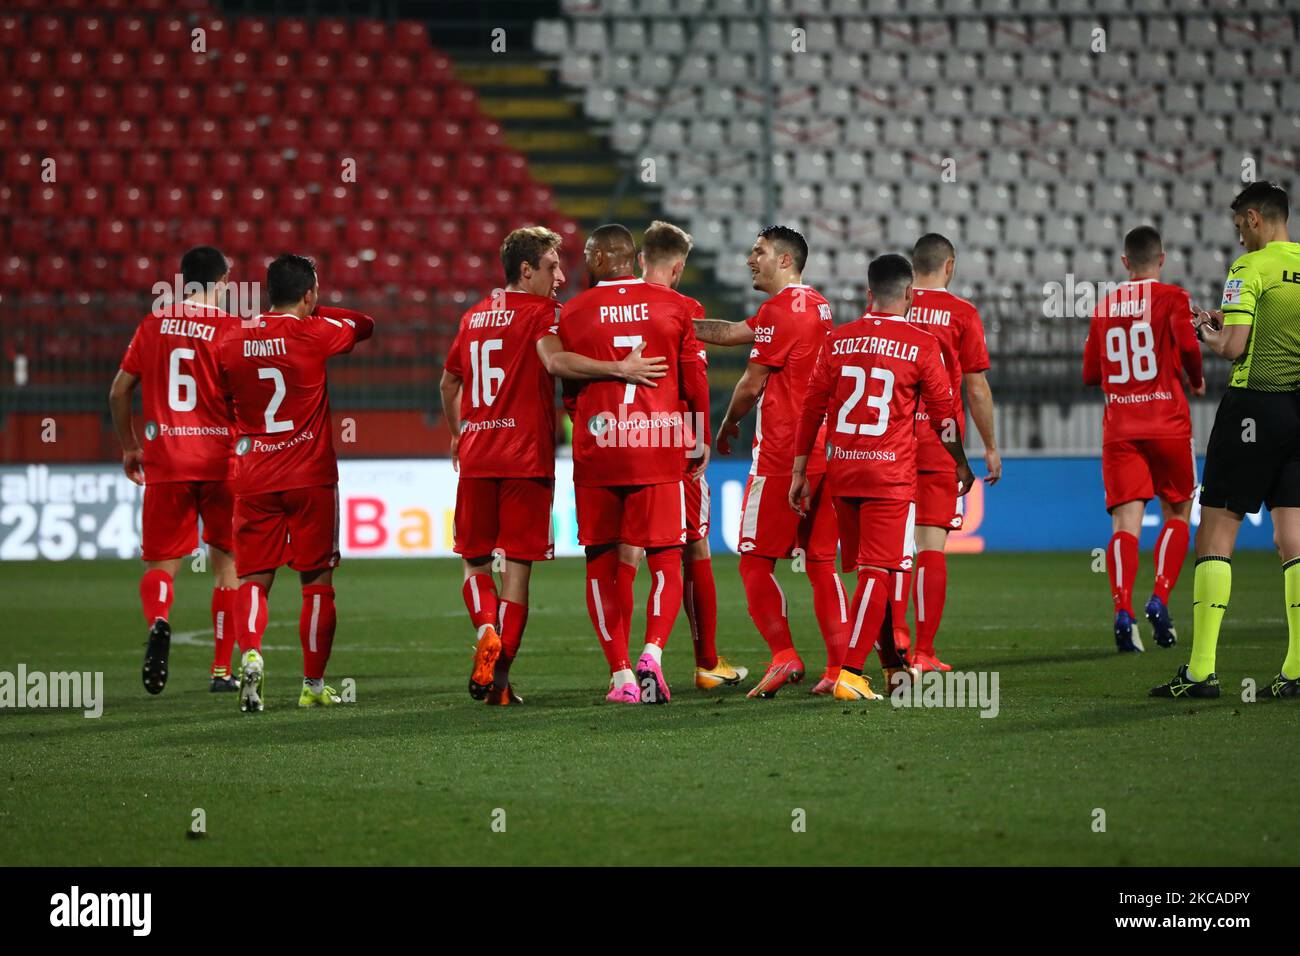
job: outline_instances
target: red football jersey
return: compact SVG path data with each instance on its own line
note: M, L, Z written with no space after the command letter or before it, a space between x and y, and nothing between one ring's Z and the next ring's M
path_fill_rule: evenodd
M1150 279L1124 282L1095 308L1085 346L1084 383L1101 385L1106 399L1103 421L1103 443L1151 438L1191 438L1191 425L1188 403L1181 384L1184 368L1191 383L1199 386L1202 378L1200 351L1193 326L1189 294L1181 287Z
M463 315L445 367L463 381L460 406L462 425L459 447L460 475L468 477L554 478L556 414L554 381L537 354L537 341L556 332L560 304L553 298L506 290L499 299L487 296Z
M983 326L976 308L972 303L944 289L915 288L913 305L908 315L908 322L933 334L939 340L953 390L953 417L957 425L959 435L964 435L965 415L962 397L962 376L967 373L986 371L990 366ZM925 426L926 413L922 410L917 413L922 420L917 429L917 471L952 471L955 463L942 445L934 429Z
M697 353L699 360L699 367L698 374L704 378L704 387L707 392L708 353L705 346L697 341ZM703 319L707 316L703 305L697 300L687 296L683 296L689 307L691 320ZM698 455L692 455L688 452L685 456L685 473L689 474L697 468L700 460ZM688 403L684 397L680 405L683 415L687 417L688 426L692 424ZM707 437L704 444L708 444Z
M931 422L941 422L952 415L951 379L943 364L940 342L932 335L908 323L903 317L868 312L860 319L835 329L828 337L810 381L798 424L797 453L811 453L820 427L826 429L829 483L835 496L892 499L914 499L916 483L916 412L923 402Z
M564 349L608 362L624 358L636 345L645 342L644 356L663 356L669 367L654 389L617 381L598 380L581 383L572 406L574 484L596 486L645 485L681 481L682 455L692 438L683 421L682 403L708 421L708 387L699 365L699 349L691 319L690 299L666 287L629 277L600 281L562 306L559 334Z
M788 476L792 471L795 435L809 379L826 336L833 327L831 307L818 291L807 285L793 283L769 298L747 322L754 331L754 341L749 360L771 369L758 405L750 474L764 476ZM808 463L808 474L826 471L823 453L825 433L823 429L816 448Z
M162 308L141 321L121 363L122 370L140 379L144 428L144 466L146 482L226 480L232 473L233 426L231 412L220 382L217 358L220 342L232 330L237 330L240 320L215 307L189 301Z
M374 326L371 317L346 310L320 307L317 313L304 318L282 313L265 313L243 322L223 342L220 349L221 372L234 406L237 433L235 495L250 495L337 483L338 476L329 409L326 369L328 357L350 351L355 342L368 337Z

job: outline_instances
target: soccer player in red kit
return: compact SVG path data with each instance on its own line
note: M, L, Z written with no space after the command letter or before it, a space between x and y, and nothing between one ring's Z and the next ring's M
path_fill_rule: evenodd
M849 630L848 599L834 567L837 539L834 513L821 487L826 468L824 455L814 454L808 468L812 487L809 506L803 515L793 514L787 504L796 430L808 381L823 342L833 325L830 306L816 290L801 281L809 250L802 234L784 226L772 226L759 233L747 259L754 286L770 296L746 323L696 322L697 334L707 342L725 344L752 341L748 366L737 384L717 436L717 451L728 455L742 419L758 406L752 465L743 500L739 566L750 615L773 655L765 674L748 693L750 697L773 697L783 684L801 681L806 667L793 646L785 596L775 577L776 561L802 552L813 595L815 612L827 650L827 667L812 693L830 694Z
M955 248L946 237L932 232L921 237L913 247L914 299L907 320L938 337L953 390L953 425L961 438L966 424L961 392L964 383L969 400L971 416L984 443L987 486L1000 480L1002 465L995 438L993 399L985 374L990 364L981 320L974 304L947 291L955 269ZM946 541L950 532L961 528L963 518L953 461L930 426L917 428L916 554L913 571L901 571L895 584L893 619L900 648L909 644L906 620L908 597L907 578L911 578L917 630L916 648L911 649L910 661L920 672L952 669L935 655L934 640L942 619L947 589ZM917 412L924 424L925 411Z
M579 380L611 376L646 387L663 374L664 363L641 358L641 346L619 361L602 362L561 350L556 330L559 305L553 296L565 281L559 258L561 236L539 225L513 230L500 247L506 283L463 314L440 381L443 406L452 434L452 456L459 472L454 531L456 552L462 556L465 576L462 593L476 631L476 649L469 684L470 695L491 705L509 705L523 702L510 686L509 671L520 645L528 615L528 595L533 561L553 558L552 511L556 420L554 375ZM499 594L492 572L493 553L504 554L505 565Z
M621 382L595 381L580 385L573 408L574 479L579 540L587 554L587 605L611 672L609 701L667 703L671 692L662 672L662 650L683 602L682 549L686 539L682 452L693 441L699 451L695 477L703 473L708 461L708 388L692 326L689 300L670 289L633 277L636 249L632 235L623 225L609 224L593 230L585 249L586 265L595 285L568 302L562 309L558 332L564 348L592 358L616 361L638 346L666 360L666 375L653 390ZM617 582L620 546L644 549L652 583L647 608L646 643L633 672L628 653L630 608L619 602ZM683 399L699 430L685 427L681 407Z
M161 694L167 680L171 629L168 621L179 562L196 548L200 518L212 565L214 581L211 607L215 635L210 689L215 692L238 689L230 671L234 631L232 617L236 582L231 531L233 503L229 483L234 435L229 409L218 382L217 349L223 337L240 321L219 308L231 270L225 256L213 247L197 247L185 253L180 263L185 300L158 308L140 323L111 386L109 404L123 452L123 468L132 481L144 485L142 555L147 567L139 588L143 612L150 629L142 676L146 691ZM132 394L141 386L145 444L141 446L131 421Z
M240 710L249 714L263 710L264 663L260 651L268 615L267 598L278 567L287 564L301 576L302 600L299 626L305 664L299 707L328 706L342 702L336 692L324 684L324 673L331 651L336 622L332 574L338 563L338 477L327 391L326 364L330 357L350 351L356 342L372 336L374 319L352 310L320 306L316 268L309 258L285 253L269 264L266 285L272 308L243 323L224 340L220 349L221 374L234 408L237 435L234 522L239 587L235 612L241 649Z
M717 606L716 588L708 540L710 524L711 495L705 474L697 474L698 461L688 454L685 458L683 479L686 507L686 545L684 555L684 609L690 626L695 656L695 686L702 691L737 685L748 675L748 668L734 666L724 657L719 656L716 648ZM644 232L639 260L643 278L648 283L676 289L693 245L691 236L673 223L655 220ZM705 318L704 306L688 296L692 320ZM700 346L698 353L702 367L707 372L707 350ZM683 400L682 413L689 416L689 410Z
M1195 395L1205 394L1200 347L1195 332L1189 296L1183 288L1159 281L1165 257L1159 232L1143 225L1126 234L1122 260L1131 277L1096 306L1084 350L1083 382L1102 387L1106 400L1103 422L1103 475L1107 509L1112 517L1113 535L1107 547L1107 564L1115 612L1114 635L1119 652L1143 652L1131 603L1138 562L1138 541L1147 500L1159 496L1165 524L1155 542L1155 588L1144 610L1160 647L1172 647L1177 638L1168 610L1168 597L1177 581L1188 548L1190 511L1197 482L1189 406L1183 391L1183 375Z
M807 473L810 455L820 454L821 430L825 426L830 488L838 525L843 569L858 574L858 583L852 604L852 628L833 693L837 700L880 700L862 671L873 641L879 650L888 689L903 673L918 674L906 666L894 643L889 587L892 574L908 568L915 510L918 409L923 403L928 419L925 425L935 431L955 465L960 494L968 491L973 480L958 434L944 435L944 422L953 415L951 379L937 338L905 321L912 299L912 269L905 257L887 254L874 260L868 268L868 308L862 318L833 330L820 353L799 416L787 505L797 513L805 512L814 486Z

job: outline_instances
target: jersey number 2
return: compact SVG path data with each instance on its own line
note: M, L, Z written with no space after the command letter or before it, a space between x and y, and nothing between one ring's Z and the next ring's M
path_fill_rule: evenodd
M871 368L871 378L883 382L882 394L878 396L867 396L867 406L878 411L877 421L872 424L855 424L848 421L848 417L866 392L867 370L854 366L842 366L841 375L853 380L853 391L841 407L837 418L836 431L841 433L874 436L883 435L887 429L889 417L889 407L895 381L894 373L889 369L878 367Z
M294 430L294 424L293 420L281 421L276 421L275 416L286 395L286 387L282 372L277 368L272 367L258 369L258 379L273 380L275 390L264 412L265 429L267 434L273 434Z

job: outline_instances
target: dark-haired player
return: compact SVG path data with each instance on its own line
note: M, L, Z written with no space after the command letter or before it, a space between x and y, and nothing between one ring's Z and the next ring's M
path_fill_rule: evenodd
M833 330L821 350L799 414L787 507L796 513L804 512L814 487L806 472L825 428L829 465L827 480L838 524L843 570L857 573L858 583L852 604L852 628L833 693L838 700L879 700L862 670L873 643L878 647L888 690L904 673L916 677L897 651L891 618L890 576L908 567L915 511L917 410L923 403L932 427L955 465L960 495L969 490L973 479L959 436L944 426L953 413L950 375L944 364L938 339L905 320L913 299L911 266L902 255L884 255L869 263L867 312L859 319Z
M708 461L708 389L685 296L634 277L636 247L631 234L623 225L609 224L592 231L585 248L585 262L595 285L564 305L558 329L564 348L595 359L614 362L639 347L665 360L667 373L655 389L605 380L582 383L572 406L574 478L579 540L587 555L586 595L589 614L612 673L608 701L622 703L667 703L671 692L662 671L662 651L683 602L682 549L686 539L682 454L689 443L698 448L697 473L703 473ZM618 567L622 548L644 548L652 582L648 604L644 648L633 671L628 652L630 610L618 598ZM693 419L704 423L703 435L684 427L681 405L683 399Z
M236 581L231 539L232 501L229 483L233 437L229 409L218 380L217 350L221 340L240 321L220 308L230 273L230 263L218 249L196 246L181 257L184 301L168 304L141 321L113 381L108 402L123 451L123 467L130 480L143 485L142 555L147 567L140 584L140 597L149 635L142 675L147 692L161 694L167 680L171 628L168 620L174 594L174 580L181 560L195 550L200 519L203 540L208 545L214 580L211 608L214 636L211 691L234 691L238 685L230 673L234 631L232 619ZM140 444L131 419L132 394L141 386L145 444Z
M237 429L234 528L239 588L235 611L241 649L240 710L250 714L263 710L264 663L260 651L268 616L267 599L278 567L287 564L301 575L302 599L299 627L304 663L299 707L331 706L342 700L323 680L335 632L336 618L332 574L338 563L338 469L333 445L326 376L326 361L372 335L375 321L362 313L319 305L319 284L313 261L304 256L285 254L268 265L267 286L271 309L239 325L220 345L220 366L226 389L232 399Z
M696 323L697 333L703 341L719 344L752 343L748 366L737 384L717 436L717 450L727 455L744 417L757 407L753 459L742 507L739 566L750 615L773 655L765 673L749 692L750 697L773 697L784 684L801 681L806 667L793 646L785 596L775 577L776 561L802 552L813 593L815 614L827 649L827 665L812 693L831 694L849 626L847 597L834 567L837 543L834 513L821 487L826 465L820 442L807 467L812 491L804 515L793 514L787 504L794 452L794 438L809 378L826 335L833 327L830 305L816 290L801 281L809 250L803 236L787 226L771 226L759 233L747 259L754 287L770 296L745 324L710 320Z
M465 312L448 355L440 386L444 410L452 435L452 456L459 472L454 527L455 549L464 562L463 597L476 631L475 655L468 686L471 696L496 706L522 703L510 686L509 671L521 643L529 611L528 595L533 562L553 558L552 512L556 418L554 375L577 380L607 377L653 388L653 378L662 377L664 363L642 358L640 346L618 361L603 362L562 350L557 335L558 304L554 296L565 280L559 257L561 236L543 226L514 229L503 241L501 255L506 283ZM493 553L500 551L505 562L500 593L492 573Z
M1219 697L1220 689L1215 671L1218 634L1232 589L1231 557L1242 518L1266 504L1271 512L1276 546L1282 561L1289 644L1281 670L1260 695L1268 699L1300 697L1300 244L1288 239L1289 202L1286 191L1275 183L1255 182L1244 188L1231 204L1234 225L1246 252L1229 268L1219 311L1198 313L1194 321L1202 340L1217 354L1233 362L1229 386L1218 408L1208 444L1200 501L1200 522L1197 534L1193 613L1194 629L1191 658L1170 681L1149 691L1155 697Z
M1184 374L1194 394L1205 394L1200 349L1194 332L1189 295L1183 288L1159 281L1165 258L1160 234L1151 226L1139 226L1125 236L1122 260L1131 277L1096 306L1085 346L1083 383L1102 387L1106 402L1103 420L1103 479L1114 532L1105 552L1115 612L1114 635L1119 652L1139 652L1144 649L1136 629L1131 597L1138 567L1138 540L1147 501L1158 496L1165 521L1155 545L1155 583L1145 610L1158 645L1171 647L1177 639L1168 609L1169 595L1177 581L1188 548L1191 505L1196 486L1195 454L1188 403L1182 385Z

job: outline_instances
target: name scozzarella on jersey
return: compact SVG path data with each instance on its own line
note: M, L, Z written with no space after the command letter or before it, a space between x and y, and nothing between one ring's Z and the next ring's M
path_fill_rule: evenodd
M876 355L883 355L914 363L919 355L919 348L915 345L905 345L896 339L871 336L860 336L832 340L832 354L839 355L861 354Z

